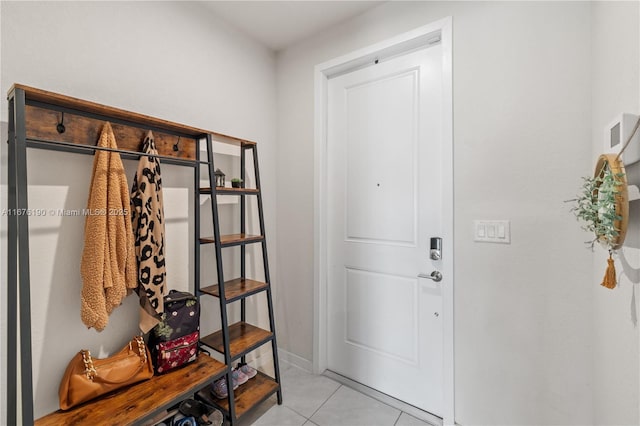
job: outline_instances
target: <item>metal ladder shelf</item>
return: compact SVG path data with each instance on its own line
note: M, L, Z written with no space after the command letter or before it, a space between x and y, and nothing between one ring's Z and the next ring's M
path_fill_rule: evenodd
M228 370L226 375L228 394L227 400L217 400L209 393L201 391L198 395L206 402L221 409L231 424L248 411L276 392L278 404L282 404L282 397L272 297L269 270L257 149L256 143L244 141L240 143L240 178L245 182L247 150L252 154L256 188L229 188L216 186L215 171L215 157L213 153L213 141L210 135L206 137L206 147L207 159L197 164L207 164L209 187L198 187L198 196L211 195L211 203L214 235L210 237L198 237L200 244L211 244L215 245L216 268L218 283L200 288L200 259L198 254L196 269L196 282L198 286L199 295L208 295L219 299L221 318L221 329L209 335L201 337L201 343L223 355ZM247 354L269 343L272 348L274 377L261 373L234 391L232 385L232 364L238 360L241 365L245 363ZM221 236L217 195L235 195L240 197L240 233ZM246 298L263 292L266 294L269 319L269 331L248 323L246 317ZM260 244L261 248L264 268L264 283L247 277L246 262L247 258L246 247L251 244ZM223 248L240 246L240 277L225 281L225 275L223 265ZM260 235L250 235L246 233L247 223L247 196L256 197L260 231ZM230 325L226 307L233 302L240 302L241 310L239 321ZM196 214L196 227L198 234L200 227L200 215Z

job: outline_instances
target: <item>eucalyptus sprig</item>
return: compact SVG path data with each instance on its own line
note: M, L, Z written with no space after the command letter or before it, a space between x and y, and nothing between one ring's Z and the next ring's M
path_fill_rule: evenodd
M616 221L623 219L616 211L616 198L620 192L619 188L622 184L623 173L614 174L606 163L602 171L597 177L585 177L579 194L576 199L572 200L575 204L571 210L579 221L583 222L583 229L594 233L594 239L585 243L592 249L597 241L612 249L621 230L616 227Z

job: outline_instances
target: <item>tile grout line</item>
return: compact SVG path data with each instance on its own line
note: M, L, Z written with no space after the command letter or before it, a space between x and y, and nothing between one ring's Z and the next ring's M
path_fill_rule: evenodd
M302 417L308 421L310 421L310 418L308 418L303 414L297 411L291 407L287 406L284 403L283 406L289 409L289 410Z
M305 423L312 420L308 417L302 413L299 412L293 408L287 405L286 402L283 402L283 406L287 408L293 412L306 419ZM290 363L288 363L290 367L290 368L294 368L305 372L307 371L298 366ZM315 414L315 410L311 415ZM325 403L323 402L320 407Z
M416 413L412 413L411 409L427 414L431 417L435 417L435 416L418 408L411 405L395 399L392 397L360 383L356 382L341 375L327 370L323 375L363 395L372 398L382 404L399 411L424 422L429 426L442 426L442 422L428 420L420 415L416 415ZM398 401L399 406L394 405L388 401ZM405 406L411 410L404 410L404 406ZM333 377L334 375L337 379ZM369 390L372 392L367 392Z
M398 416L393 425L394 426L396 426L399 420L403 413L402 409L401 411L400 409L399 412ZM390 407L393 408L395 407Z
M306 416L305 414L299 412L293 408L283 403L282 406L288 409L302 417L308 421L311 421L311 418ZM326 401L322 403L320 407L322 407ZM310 415L313 416L313 415L319 408ZM331 397L333 394L332 392L332 394Z
M339 385L334 392L329 395L325 400L311 415L308 420L311 421L311 417L313 417L328 401L343 385L338 383Z
M312 422L315 426L315 424L311 419L316 412L321 409L324 405L343 385L336 381L330 378L326 378L328 379L335 383L339 385L320 405L312 414L308 417L302 413L298 412L294 408L290 407L285 403L283 403L283 406L295 413L306 419L306 420ZM296 368L302 371L306 371L301 368L295 365L290 365L294 368Z
M401 416L402 418L403 413L409 416L415 417L398 407L393 406L382 400L374 397L352 387L345 385L329 376L321 375L316 376L323 376L339 386L336 389L322 401L318 408L311 413L308 417L304 414L301 413L292 407L288 406L285 402L282 406L297 415L304 419L303 425L308 424L311 426L319 426L312 419L313 416L318 413L335 394L339 391L341 387L345 386L359 394L371 398L379 404L388 408L398 411L397 416L392 426L398 426ZM437 426L423 419L418 419L424 422L429 426ZM291 365L294 369L304 370L294 365ZM363 384L359 386L365 387Z

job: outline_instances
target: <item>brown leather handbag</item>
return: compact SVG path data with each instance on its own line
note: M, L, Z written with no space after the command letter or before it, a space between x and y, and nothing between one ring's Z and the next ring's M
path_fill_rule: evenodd
M149 352L142 337L136 336L120 351L116 354L104 359L93 358L88 350L81 350L69 363L59 387L59 400L61 409L66 410L75 406L126 386L151 378L153 374L153 366Z

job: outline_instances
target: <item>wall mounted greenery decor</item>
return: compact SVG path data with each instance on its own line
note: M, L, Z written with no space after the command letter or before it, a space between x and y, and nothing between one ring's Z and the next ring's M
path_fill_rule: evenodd
M616 250L622 247L626 235L629 217L629 201L627 180L624 165L621 156L634 138L640 127L640 117L638 117L636 124L618 154L602 154L598 159L593 177L584 178L584 183L580 193L576 199L572 200L575 204L572 210L578 219L584 223L584 229L594 233L594 239L587 243L592 249L597 241L609 251L608 266L603 280L602 285L610 289L615 288L617 283L613 255Z
M578 220L583 223L583 229L594 233L594 238L587 243L592 249L597 242L609 251L608 267L601 285L613 289L616 285L615 269L612 254L623 245L627 230L629 206L626 176L623 163L618 154L604 154L599 157L593 177L584 178L584 183L577 198L573 200L575 204L572 209Z

